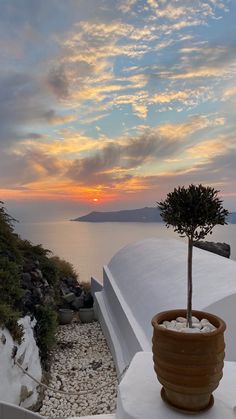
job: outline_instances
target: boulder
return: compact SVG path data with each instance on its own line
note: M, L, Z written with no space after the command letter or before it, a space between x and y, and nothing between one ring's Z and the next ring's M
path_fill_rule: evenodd
M82 294L80 297L76 297L72 304L72 307L77 310L78 310L83 307L84 307L84 297Z
M195 241L194 244L194 246L200 248L227 258L230 258L230 245L229 245L225 243L221 243L217 242L218 243L206 241Z

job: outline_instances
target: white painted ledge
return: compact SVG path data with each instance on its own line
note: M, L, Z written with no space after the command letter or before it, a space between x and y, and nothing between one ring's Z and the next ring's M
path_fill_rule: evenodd
M134 357L127 372L119 386L117 405L117 411L116 415L117 419L186 419L186 415L177 412L168 407L162 400L160 394L161 386L156 377L153 367L152 352L139 352ZM194 415L194 419L221 419L225 418L229 419L233 418L236 419L236 362L225 362L224 370L224 374L219 386L214 393L214 405L209 411L200 414Z
M116 415L114 414L101 414L99 415L85 416L81 417L77 417L67 418L70 419L116 419Z
M13 404L0 401L0 419L45 419L40 415L38 415L38 414L25 409L18 406L13 405Z

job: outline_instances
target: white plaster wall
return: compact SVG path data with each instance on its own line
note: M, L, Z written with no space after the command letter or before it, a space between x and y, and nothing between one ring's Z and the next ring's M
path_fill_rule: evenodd
M103 322L108 336L112 341L113 337L120 342L118 351L122 352L123 358L117 352L116 356L119 369L132 358L138 345L144 350L149 351L151 347L152 330L151 319L156 313L165 310L186 307L187 273L187 246L185 242L168 239L158 239L154 238L144 240L127 246L116 253L107 266L104 267L104 287L102 292L95 293L98 297L100 306L100 319L103 315ZM193 308L212 312L219 315L223 318L226 312L228 319L235 319L236 295L236 262L194 247L193 262ZM226 359L236 362L236 335L232 321L229 321L226 333L227 348L226 353ZM111 341L110 346L116 352L116 346ZM232 296L229 305L226 298ZM130 328L134 330L130 334Z
M150 350L149 343L139 324L134 317L132 312L126 303L114 280L108 267L104 267L104 287L102 291L95 293L95 303L97 314L99 320L115 363L119 375L130 362L136 352L141 351Z
M24 359L22 364L23 368L28 368L28 372L33 375L36 379L41 380L42 376L42 371L39 356L39 352L33 334L33 328L35 324L35 321L31 321L29 316L26 316L18 322L23 325L25 334L24 335L24 339L21 345L19 345L13 341L12 337L6 328L0 329L0 337L4 335L6 339L5 345L0 339L0 400L6 402L18 405L20 404L20 395L22 386L26 386L29 392L33 391L33 394L20 405L26 408L34 405L38 399L37 385L34 381L23 373L18 366L14 364L12 357L12 350L15 344L18 348L16 357L17 361L21 356L25 358Z
M225 334L225 343L226 347L225 349L226 359L229 361L236 361L236 321L235 323L236 315L236 294L233 294L224 298L212 304L205 308L205 310L215 314L223 318L226 323L227 328Z

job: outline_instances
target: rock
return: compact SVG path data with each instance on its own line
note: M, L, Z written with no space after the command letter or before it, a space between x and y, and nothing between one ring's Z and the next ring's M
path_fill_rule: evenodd
M204 326L200 331L203 333L207 333L211 332L211 330L209 326Z
M195 328L201 329L202 327L201 323L199 322L197 323L192 323L192 327Z
M176 325L176 321L175 320L171 320L173 321L169 322L168 326L167 324L167 329L175 329Z
M196 324L200 322L200 321L197 317L193 316L192 317L192 323L195 323Z
M3 344L7 343L6 342L6 338L4 334L2 332L1 338L0 339Z
M202 320L201 318L201 323L203 327L207 325L209 325L209 320L204 318Z
M182 330L181 329L186 327L186 323L176 322L175 329L178 331Z
M48 288L49 286L49 284L47 280L43 277L42 278L42 284L44 288Z
M84 308L92 308L93 306L94 301L93 298L92 294L89 292L85 294L84 299Z
M25 358L26 352L26 348L24 351L17 360L17 361L21 366L23 363Z
M74 293L69 293L63 296L63 301L64 299L67 303L71 303L75 301L76 297Z
M158 328L162 328L166 329L166 326L164 324L160 324L159 323Z
M27 272L23 272L22 275L22 284L23 288L28 289L32 289L33 287L32 281L31 279L31 275Z
M227 258L230 258L230 245L225 243L221 243L217 242L218 243L213 242L203 241L195 241L194 244L194 246L200 248Z
M72 307L76 309L76 310L80 310L79 309L84 307L84 300L83 296L79 296L81 297L76 297L72 304Z
M35 287L32 291L32 297L34 301L34 302L38 303L42 301L43 301L43 295L42 291L40 287Z
M35 269L34 271L38 276L39 279L43 279L43 275L40 269Z
M29 391L27 387L28 386L23 385L21 386L20 397L20 403L24 402L25 400L33 394L33 391Z
M41 279L39 276L37 271L33 270L30 272L30 273L32 280L32 281L36 282Z
M177 317L176 320L177 322L182 323L186 323L187 321L187 319L186 318L179 316L181 317Z
M86 324L76 323L65 326L60 326L58 332L58 343L61 343L54 349L54 361L51 367L51 387L58 388L70 392L77 392L85 390L86 393L78 397L74 395L70 396L53 393L46 389L43 404L39 413L44 416L53 418L73 416L80 417L95 415L99 413L104 414L109 414L115 411L116 390L116 374L114 364L110 353L98 322L94 322ZM95 388L106 383L110 384L101 391L89 392Z
M187 328L182 328L180 331L184 333L200 333L200 329L198 328L193 328L185 327Z

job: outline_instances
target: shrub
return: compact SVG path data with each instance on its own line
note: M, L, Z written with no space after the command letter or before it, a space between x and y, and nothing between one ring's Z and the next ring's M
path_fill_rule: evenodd
M58 324L57 315L53 308L48 305L43 306L36 307L35 313L35 317L37 321L35 328L36 338L37 343L39 348L42 359L45 360L48 355L48 351L50 351L56 342L56 336L55 336Z
M90 293L91 291L91 282L79 281L79 284L82 289L87 293Z
M36 260L40 259L41 258L45 258L51 251L47 249L44 249L41 244L37 245L33 245L30 241L26 240L23 240L18 237L18 247L21 252L22 256L27 259Z
M69 262L62 259L57 256L54 256L49 259L55 264L55 265L58 269L59 274L60 278L67 277L71 277L77 280L78 276L72 264Z
M15 339L19 344L22 340L23 336L23 331L22 326L18 325L17 320L21 317L21 313L19 309L20 305L20 300L23 294L23 291L21 287L19 271L18 267L15 262L10 261L5 257L1 257L0 260L0 326L6 326L12 334L13 339Z
M16 220L6 213L4 206L2 201L0 201L0 255L4 257L6 257L13 261L15 261L19 263L21 262L21 255L17 246L17 237L18 237L13 231L13 224Z
M41 261L40 268L41 270L43 275L47 280L50 285L54 286L58 287L57 286L59 279L59 272L58 268L51 258L45 258Z
M2 302L0 304L0 326L5 326L10 332L12 336L13 340L15 340L18 344L22 343L23 338L24 334L23 327L17 323L17 321L20 317L20 312L13 309L8 303Z

